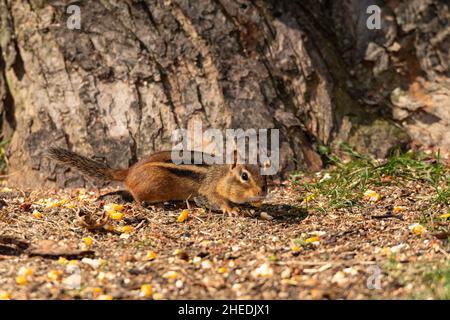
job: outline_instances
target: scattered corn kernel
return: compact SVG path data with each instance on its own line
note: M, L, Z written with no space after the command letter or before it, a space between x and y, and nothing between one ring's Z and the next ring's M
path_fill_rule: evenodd
M441 219L449 219L450 217L450 213L446 213L448 214L443 214L438 217Z
M113 211L122 211L124 207L123 205L114 203L109 203L104 206L104 210L108 211L106 212Z
M153 251L148 251L146 256L145 259L146 260L152 261L153 260L156 258L156 253Z
M388 247L383 247L381 251L383 255L388 256L390 256L392 253L391 249Z
M227 272L227 268L225 267L221 267L217 269L218 273L222 274Z
M113 225L107 224L103 226L104 229L111 232L115 230L115 227Z
M94 298L95 298L101 295L103 291L102 288L98 287L94 287L93 289L92 287L92 294Z
M130 233L134 230L132 226L121 226L123 227L119 227L116 229L118 232L125 233Z
M314 237L311 237L305 240L306 243L314 243L319 241L321 239L317 236L312 236Z
M43 217L42 213L36 210L34 210L32 214L33 217L39 219L41 219Z
M118 220L122 220L122 219L124 215L122 212L117 212L119 211L110 210L112 211L108 211L108 214L111 219Z
M166 272L163 276L164 278L171 279L176 279L178 277L178 273L175 271L170 271Z
M33 272L33 270L31 268L23 267L19 269L18 275L21 276L29 277L32 276Z
M183 210L179 216L178 215L177 221L180 223L184 222L187 218L189 213L189 210L185 209L186 210Z
M64 265L68 264L69 262L66 258L62 257L59 257L58 262L59 264Z
M152 286L149 284L143 284L140 289L140 292L142 296L147 297L151 297L153 293L152 290Z
M296 252L302 251L301 250L302 248L300 246L296 245L292 245L291 247L291 251Z
M0 291L0 300L9 300L11 299L9 293L8 293L4 291Z
M173 253L173 255L178 255L183 254L183 250L179 249L175 249Z
M20 285L24 285L28 283L28 280L26 276L17 276L16 279L15 278L17 284Z
M89 248L92 244L93 240L91 237L87 237L83 238L83 239L85 246Z
M153 299L155 300L159 300L163 299L163 295L160 293L154 293L153 295Z
M53 270L49 272L48 273L47 275L50 280L55 282L60 281L61 281L61 272L57 270Z
M364 200L366 200L371 202L375 202L379 201L381 197L378 193L370 189L365 192L364 193Z
M66 204L68 200L66 199L58 200L50 199L46 201L45 204L47 208L55 208L60 207Z
M113 297L110 295L99 295L97 298L97 300L113 300Z
M397 213L400 212L404 211L405 209L405 207L401 206L394 206L393 208L393 212Z
M314 199L316 197L312 194L307 196L303 199L302 203L308 203Z
M416 223L414 224L409 226L409 228L414 234L419 235L420 235L426 232L426 228L418 223Z
M82 201L87 199L88 197L84 192L80 191L79 195L77 197L77 201Z

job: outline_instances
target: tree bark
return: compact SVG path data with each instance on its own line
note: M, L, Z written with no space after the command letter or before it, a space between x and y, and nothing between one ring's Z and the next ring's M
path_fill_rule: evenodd
M172 147L171 134L176 128L192 128L194 121L201 120L205 128L280 128L280 160L282 173L305 167L315 170L323 165L318 149L321 145L334 147L340 141L348 142L361 151L384 157L395 147L402 147L412 140L416 143L450 150L448 105L450 101L449 66L449 7L445 0L391 1L348 0L338 1L201 0L195 1L171 0L127 0L74 1L0 0L0 110L3 116L1 126L4 139L11 139L9 154L10 183L26 186L61 185L68 187L85 185L86 180L77 173L56 165L42 156L49 145L61 146L107 162L111 167L126 167L145 154ZM368 30L366 8L377 3L382 9L382 30ZM81 30L67 29L67 6L73 3L81 7Z

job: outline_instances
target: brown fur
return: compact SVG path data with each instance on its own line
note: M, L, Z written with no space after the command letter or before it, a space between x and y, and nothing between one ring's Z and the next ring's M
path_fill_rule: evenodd
M84 174L106 180L122 181L138 203L145 201L152 203L174 200L185 200L201 195L206 197L211 204L218 206L226 213L232 213L231 203L243 203L261 200L266 194L266 182L260 174L258 166L242 164L222 165L195 165L183 164L177 165L171 162L171 151L161 151L139 161L127 169L111 169L107 165L90 159L70 151L59 148L52 148L48 151L50 157L62 163L78 169ZM247 182L240 177L243 171L247 172L249 178Z

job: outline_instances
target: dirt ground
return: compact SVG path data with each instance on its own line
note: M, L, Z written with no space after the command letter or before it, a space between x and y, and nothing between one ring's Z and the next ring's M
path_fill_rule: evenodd
M302 188L289 182L271 188L270 195L261 208L244 208L238 217L230 217L191 206L186 219L181 216L184 204L143 208L123 201L123 197L111 195L98 199L102 195L115 190L83 190L23 191L5 187L0 192L0 286L0 298L21 299L326 299L394 299L419 298L450 299L448 207L443 204L429 204L434 190L427 184L411 181L400 186L395 183L372 188L374 198L361 199L357 206L327 209L326 198L307 196ZM123 207L107 204L125 202Z

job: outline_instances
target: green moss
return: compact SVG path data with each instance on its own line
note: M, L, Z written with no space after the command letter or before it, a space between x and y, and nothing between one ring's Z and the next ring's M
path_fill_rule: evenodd
M7 160L6 151L10 141L8 140L4 140L0 141L0 173L2 174L6 174L7 172Z
M432 202L450 205L448 196L450 183L450 171L443 162L439 154L428 155L420 152L407 152L403 153L399 151L393 152L389 158L381 162L368 155L362 154L351 148L348 144L342 143L340 147L340 156L333 154L325 147L319 148L331 167L323 173L328 177L312 183L301 184L302 174L298 173L291 176L292 183L299 186L310 194L326 196L328 208L337 208L350 207L358 204L362 197L364 192L372 186L381 186L396 181L400 184L407 180L420 182L434 187L436 193ZM342 161L341 156L348 159ZM386 176L390 179L385 182Z
M393 122L382 119L377 119L372 122L360 124L353 127L349 138L348 139L348 143L353 146L356 146L356 150L362 153L374 154L377 158L383 158L389 155L390 152L394 149L403 148L410 142L410 138L404 129L396 125Z

